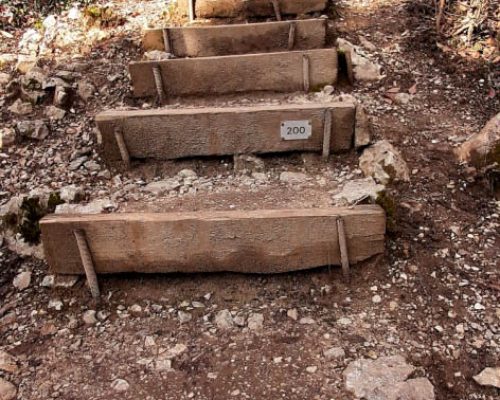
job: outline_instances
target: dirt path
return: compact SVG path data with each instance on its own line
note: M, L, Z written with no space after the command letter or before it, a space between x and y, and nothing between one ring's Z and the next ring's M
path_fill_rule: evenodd
M0 282L0 347L19 359L19 372L4 375L18 387L19 399L273 399L352 399L344 387L342 372L352 360L400 354L417 367L414 377L429 377L438 399L498 399L499 390L479 386L471 378L487 366L499 365L500 343L499 208L485 182L473 178L453 158L451 149L477 130L500 108L499 98L487 98L487 70L480 65L452 58L438 51L429 35L431 20L418 14L426 9L410 8L408 2L390 0L382 2L340 1L335 20L339 36L358 44L361 36L375 46L371 54L381 63L386 78L371 86L357 86L350 91L371 114L377 139L389 139L403 154L411 169L411 182L392 188L397 202L395 228L389 233L386 255L355 267L351 284L342 283L340 269L326 269L272 276L249 276L233 274L151 276L137 275L100 277L103 302L95 305L81 280L71 288L47 288L40 285L48 270L45 263L20 257L2 248ZM347 175L359 176L354 155L345 160L335 159L327 169L319 160L294 155L265 158L265 170L272 182L259 185L234 176L230 160L185 161L144 167L120 176L119 185L104 177L90 191L113 196L123 185L157 176L169 176L183 168L193 168L201 178L213 179L213 191L188 192L183 196L164 200L161 207L171 209L223 208L286 205L316 206L328 203L328 192ZM81 129L81 134L58 147L61 154L68 154L82 147L82 138L92 127L90 117L103 108L119 105L128 80L122 75L127 61L137 56L137 48L122 40L115 43L122 54L100 45L90 58L114 57L107 63L95 62L96 70L88 76L97 85L106 83L109 97L97 98L71 117L65 128ZM311 180L297 189L280 185L278 177L284 169L305 172ZM406 106L393 103L383 94L393 86L406 91L416 84L416 92ZM11 283L18 270L33 270L30 288L18 293ZM74 175L54 179L56 187L64 180L89 186L95 177ZM139 209L142 199L133 195L115 197L127 209ZM232 326L224 329L216 322L227 308L232 315ZM19 150L5 165L30 172L30 165L13 167L22 157ZM83 318L88 309L97 311L97 320L85 325ZM341 348L345 356L325 356L331 348ZM38 160L37 145L24 147ZM40 152L56 143L49 140L39 147ZM117 83L105 80L112 74L120 74ZM48 165L49 174L57 175L56 166ZM119 393L120 385L129 387Z

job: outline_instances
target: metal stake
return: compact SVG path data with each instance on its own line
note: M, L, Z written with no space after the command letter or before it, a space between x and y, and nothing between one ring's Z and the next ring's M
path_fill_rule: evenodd
M123 135L122 131L120 127L115 127L114 131L115 139L117 143L122 159L126 166L129 167L130 165L130 157Z
M153 68L153 72L155 84L157 92L158 100L161 106L162 105L163 105L165 101L166 96L163 88L163 84L162 80L161 71L159 66L154 66Z
M348 253L346 236L345 235L345 230L343 218L339 216L337 219L337 226L339 245L341 258L341 262L344 280L349 283L350 277L350 269Z
M294 22L291 22L290 25L289 29L288 44L288 50L292 50L294 46L295 39L295 35L296 27Z
M92 297L96 299L100 297L100 292L96 274L89 247L86 238L84 229L78 229L73 231L75 237L86 276Z
M164 47L166 53L171 53L170 39L169 36L168 29L166 28L162 30Z
M310 83L309 70L310 70L309 63L309 56L305 54L303 56L303 88L306 93L309 92L310 87Z
M188 0L189 10L189 21L192 22L194 21L195 17L195 1L193 0Z
M324 121L324 125L323 146L323 150L322 154L324 159L326 160L328 159L330 154L332 126L332 110L328 108L326 110L325 108Z
M275 14L277 21L281 21L282 19L279 5L278 0L271 0Z

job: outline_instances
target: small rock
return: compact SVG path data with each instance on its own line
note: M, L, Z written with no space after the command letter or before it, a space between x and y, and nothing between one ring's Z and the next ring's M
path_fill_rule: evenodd
M373 177L378 182L382 184L387 184L394 180L409 181L409 170L405 161L397 149L387 141L383 140L378 142L364 150L364 151L359 160L359 164L360 168L367 177Z
M367 39L362 36L359 36L359 40L361 45L366 49L370 51L376 51L377 49L377 47L371 42Z
M48 306L49 309L54 309L57 311L58 311L62 310L63 306L63 302L61 300L57 299L53 299L49 301Z
M329 349L328 349L323 352L324 357L328 360L340 359L345 357L345 352L342 347L334 347Z
M126 380L122 379L116 379L112 382L111 386L113 390L120 393L122 392L126 392L129 388L130 385L129 384Z
M318 369L318 367L316 366L308 366L307 368L306 366L306 371L311 374L316 373Z
M242 154L240 155L234 155L233 160L233 166L235 172L243 173L250 172L260 172L264 170L265 166L264 161L260 158L253 155Z
M63 106L67 104L69 99L69 95L67 89L64 87L60 86L56 86L56 88L54 94L53 103L54 105L59 107Z
M394 97L394 102L397 104L401 105L405 105L409 103L411 98L411 95L407 93L401 92L399 93L397 93Z
M349 318L345 317L344 317L337 319L337 324L341 325L342 326L347 326L352 324L352 322Z
M260 330L263 328L264 316L263 314L257 313L252 313L248 318L247 322L249 330Z
M293 320L296 321L298 320L298 312L296 308L292 309L287 310L287 316Z
M25 271L20 273L14 278L13 283L14 287L21 291L24 290L29 287L29 286L31 282L31 272L27 271Z
M55 282L55 276L53 275L45 275L41 283L41 286L44 287L50 288L54 286Z
M309 317L304 317L300 319L299 323L303 325L312 325L316 323L316 322L313 318Z
M74 286L78 281L80 277L79 275L64 275L60 274L62 275L57 275L55 279L55 287L60 288L70 288Z
M53 120L61 120L66 115L66 111L57 107L53 106L46 107L44 115Z
M215 322L218 328L223 329L229 329L233 327L234 325L233 319L231 313L226 309L225 309L218 312L215 317Z
M145 59L151 61L157 61L166 60L172 57L171 53L164 52L164 51L157 50L154 50L146 52L144 54Z
M372 202L376 200L380 193L384 192L385 186L375 182L373 178L369 177L364 179L357 179L346 182L341 191L337 194L333 196L333 200L349 205L358 203L366 199Z
M10 373L16 373L18 370L17 362L15 358L11 355L5 351L1 350L0 351L0 370Z
M187 323L188 322L192 320L192 316L190 313L179 310L178 313L178 317L181 324Z
M19 132L21 136L26 137L31 139L40 140L47 138L50 132L48 126L41 120L36 120L34 121L21 121L17 123L16 127Z
M332 85L326 85L325 87L324 85L323 92L327 95L332 95L334 93L335 89Z
M89 82L85 80L83 80L78 82L77 91L78 96L86 102L93 96L96 91L96 89L94 85Z
M26 103L21 100L22 99L18 99L7 109L11 112L15 114L21 115L25 115L30 114L33 110L31 103Z
M500 367L489 367L484 369L480 373L472 378L479 384L483 386L492 386L500 389Z
M380 65L372 61L366 56L362 54L363 50L344 39L340 38L337 41L337 48L342 52L346 54L346 57L349 57L352 65L352 74L355 80L363 82L368 82L377 81L382 78Z
M94 310L87 310L83 315L83 320L86 325L93 325L97 323L98 321L96 317L96 311Z
M156 346L156 344L155 340L153 336L147 336L145 337L144 346L147 347L152 347Z
M372 298L372 302L376 304L381 303L382 301L382 299L380 295L374 295Z
M182 169L177 175L182 178L190 178L195 179L198 177L195 171L194 171L190 169Z
M37 58L34 56L19 54L16 66L16 70L20 72L22 74L26 74L34 68L37 62Z
M84 190L80 187L76 185L72 184L73 185L68 185L61 188L59 192L60 198L64 201L68 203L75 203L79 202L83 200L85 196L85 194Z
M17 394L17 390L15 386L10 382L2 378L0 378L0 400L11 400L15 399Z
M99 199L84 205L80 204L61 204L56 207L55 214L73 214L71 213L80 214L99 214L105 211L112 210L117 208L116 204L106 199Z
M17 137L15 129L7 127L2 127L4 128L0 128L0 150L11 146L16 143L17 139Z
M152 182L145 186L143 190L149 193L159 196L163 195L167 193L180 187L182 185L175 179L162 180L164 181Z
M291 184L297 184L304 183L307 179L307 175L303 173L297 172L291 172L285 171L280 174L280 181Z
M141 316L143 312L143 308L138 304L134 304L129 307L128 306L128 311L131 315L136 316Z

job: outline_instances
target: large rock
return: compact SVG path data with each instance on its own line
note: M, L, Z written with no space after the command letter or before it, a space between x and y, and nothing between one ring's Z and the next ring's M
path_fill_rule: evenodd
M432 400L435 398L432 384L425 378L420 378L407 380L410 375L414 372L415 368L411 365L406 363L405 359L400 356L390 356L386 357L382 357L376 360L362 359L351 362L343 372L344 381L346 389L353 393L356 398L370 400Z
M493 368L489 367L491 368L486 368L479 374L473 377L476 382L481 385L486 386L492 386L500 389L500 367Z
M345 53L348 63L348 67L352 68L352 72L353 78L357 81L366 82L377 81L382 78L380 65L370 60L366 55L362 54L362 50L345 39L338 38L337 41L337 46L340 52Z
M500 166L500 113L499 113L492 118L491 118L481 131L473 135L456 150L456 154L461 162L466 162L477 167L484 167L496 163Z
M14 400L17 394L17 390L15 386L7 380L0 378L0 400Z
M405 161L400 153L392 144L385 140L376 143L365 150L359 159L359 165L365 176L372 176L378 183L387 184L393 181L409 181L409 170Z

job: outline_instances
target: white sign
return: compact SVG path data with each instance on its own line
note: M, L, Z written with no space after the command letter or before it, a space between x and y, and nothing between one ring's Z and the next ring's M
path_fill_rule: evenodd
M280 128L281 138L285 140L304 140L309 138L312 134L312 129L311 122L307 120L296 120L294 121L283 121Z

